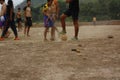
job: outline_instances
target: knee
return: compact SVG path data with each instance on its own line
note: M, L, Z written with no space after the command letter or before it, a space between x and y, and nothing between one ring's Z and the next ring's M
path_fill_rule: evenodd
M78 20L75 20L73 21L74 25L78 25Z
M74 21L73 23L75 27L78 27L79 25L78 21Z

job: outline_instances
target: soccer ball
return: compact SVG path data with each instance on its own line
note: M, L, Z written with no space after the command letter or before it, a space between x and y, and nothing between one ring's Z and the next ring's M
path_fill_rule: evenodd
M63 41L67 41L67 35L63 34L65 35L61 35L61 40Z

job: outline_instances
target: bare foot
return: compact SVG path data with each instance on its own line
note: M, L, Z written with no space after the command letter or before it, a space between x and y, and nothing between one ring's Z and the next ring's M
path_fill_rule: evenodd
M27 35L27 37L30 37L30 35Z
M49 41L47 40L49 39L44 39L45 42Z
M53 38L49 39L52 41L55 41L55 39Z

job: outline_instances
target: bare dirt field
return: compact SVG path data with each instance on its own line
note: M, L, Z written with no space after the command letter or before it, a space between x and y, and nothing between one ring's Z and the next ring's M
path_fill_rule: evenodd
M68 41L64 41L66 42L60 40L56 34L56 41L52 42L51 41L47 42L43 42L43 32L44 28L32 28L31 31L31 37L27 37L23 36L23 34L21 31L19 34L21 40L17 41L13 41L13 34L11 34L9 38L4 41L0 41L0 80L120 80L120 25L104 25L92 26L86 25L88 26L82 26L80 27L79 40L77 41L71 41L71 39L74 33L73 26L67 27L67 31ZM81 53L73 51L72 51L72 49L79 49ZM110 38L107 37L109 36ZM112 36L113 38L110 37Z

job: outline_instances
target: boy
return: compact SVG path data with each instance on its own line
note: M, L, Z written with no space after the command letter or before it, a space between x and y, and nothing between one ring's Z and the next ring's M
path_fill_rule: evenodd
M71 39L74 40L78 40L79 24L78 23L79 7L79 0L66 0L66 3L69 3L69 7L61 16L61 18L62 30L61 34L66 34L66 28L65 19L70 16L72 16L74 26L75 30L75 34L73 38Z
M21 14L21 8L18 8L18 10L16 14L17 21L18 25L18 31L21 31L22 29L21 21L22 23Z
M3 31L4 22L5 24L5 19L6 9L6 5L5 0L0 0L1 6L2 4L1 9L0 16L1 28Z
M24 35L28 34L27 35L29 38L30 36L29 34L30 28L32 25L32 10L30 6L31 6L31 0L27 0L27 5L28 6L24 7L24 11L25 23Z
M6 18L7 20L5 22L5 27L3 31L1 36L0 41L4 40L5 35L9 28L10 26L12 30L14 32L15 38L14 40L19 40L18 35L16 28L14 18L15 18L14 14L15 16L14 12L14 8L13 1L12 0L8 0L8 4L6 10Z
M55 33L54 26L54 19L52 15L52 10L51 6L52 4L52 0L47 0L47 2L44 6L43 8L44 20L44 25L45 29L44 34L44 41L48 41L47 37L47 33L49 29L50 27L51 29L51 39L53 42Z
M1 6L0 19L0 28L2 32L5 28L6 16L6 12L7 6L5 2L5 0L0 0L0 2L2 6ZM9 37L10 33L10 31L7 31L4 37L7 38Z
M94 15L93 20L93 25L96 26L96 17Z

